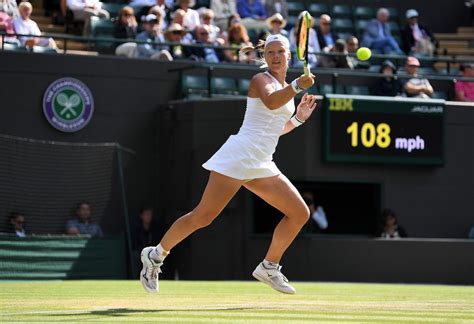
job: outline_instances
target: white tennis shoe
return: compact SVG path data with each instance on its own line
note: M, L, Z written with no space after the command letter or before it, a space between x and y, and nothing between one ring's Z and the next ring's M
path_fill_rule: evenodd
M270 285L274 289L280 292L288 294L293 294L297 291L288 283L288 279L281 273L281 265L274 268L266 268L261 261L252 274L254 278L264 283Z
M142 250L141 255L141 260L143 264L143 267L140 273L140 280L143 287L147 292L151 293L155 293L159 291L159 282L158 284L159 273L162 273L160 268L163 263L162 262L158 262L154 260L150 257L150 253L156 248L154 247L147 247Z

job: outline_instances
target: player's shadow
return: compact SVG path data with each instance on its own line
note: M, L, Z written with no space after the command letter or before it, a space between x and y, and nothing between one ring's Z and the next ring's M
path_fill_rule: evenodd
M63 312L52 314L42 314L45 316L58 316L63 317L72 316L76 319L80 319L81 316L99 316L116 317L125 316L130 314L143 313L175 312L181 312L218 311L230 311L249 310L254 309L249 307L227 307L229 308L224 308L186 309L136 309L122 308L102 309L104 310L81 311L69 313Z

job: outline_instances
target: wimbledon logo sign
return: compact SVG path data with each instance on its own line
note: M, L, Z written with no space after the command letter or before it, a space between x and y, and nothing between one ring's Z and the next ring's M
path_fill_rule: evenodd
M80 130L86 126L92 118L94 107L93 97L87 86L82 82L73 78L62 78L53 82L46 91L43 98L43 111L46 118L53 127L64 132L75 132Z

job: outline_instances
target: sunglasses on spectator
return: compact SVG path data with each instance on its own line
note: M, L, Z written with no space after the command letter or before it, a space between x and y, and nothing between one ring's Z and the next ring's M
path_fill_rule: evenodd
M323 22L322 25L330 26L332 24L328 22Z
M207 32L200 32L202 33L198 33L203 36L208 35L210 34Z
M181 31L177 30L170 32L174 35L180 35L183 33Z
M123 13L123 16L129 17L134 15L130 13L129 13Z

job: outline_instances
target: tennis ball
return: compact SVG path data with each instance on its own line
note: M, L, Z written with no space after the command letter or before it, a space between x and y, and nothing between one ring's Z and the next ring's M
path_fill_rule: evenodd
M365 47L362 47L357 50L356 55L359 60L364 61L368 60L371 56L371 51L369 48Z

